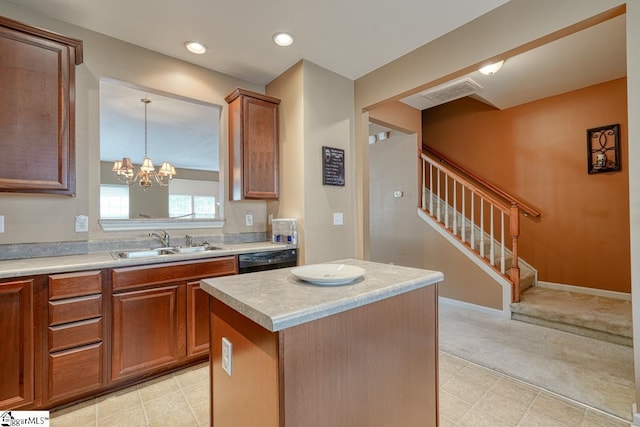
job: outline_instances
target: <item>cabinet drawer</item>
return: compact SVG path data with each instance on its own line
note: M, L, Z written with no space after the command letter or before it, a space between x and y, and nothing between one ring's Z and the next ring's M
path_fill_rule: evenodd
M196 261L176 262L171 264L122 268L114 269L112 273L112 285L114 291L166 283L174 283L177 281L184 281L202 278L236 274L237 272L237 256L228 256L202 261Z
M92 296L53 301L49 301L49 326L100 317L102 314L102 295L92 295Z
M49 299L53 300L58 299L96 294L101 292L101 271L91 271L89 272L84 272L53 275L49 276Z
M49 352L53 352L79 346L102 341L102 318L98 318L89 320L62 325L49 327L48 330Z
M72 349L67 351L54 353L49 356L49 383L48 388L49 400L61 399L67 397L72 397L84 392L99 388L103 383L103 343L98 343L91 345Z

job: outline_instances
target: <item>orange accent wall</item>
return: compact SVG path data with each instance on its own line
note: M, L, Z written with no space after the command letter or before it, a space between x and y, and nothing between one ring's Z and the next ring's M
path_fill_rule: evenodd
M630 293L629 190L627 160L627 118L626 77L504 110L499 110L470 98L465 98L423 111L423 143L431 147L523 200L542 212L540 220L521 218L520 257L538 270L538 278L542 281ZM621 126L620 145L621 171L588 175L586 130L615 123Z

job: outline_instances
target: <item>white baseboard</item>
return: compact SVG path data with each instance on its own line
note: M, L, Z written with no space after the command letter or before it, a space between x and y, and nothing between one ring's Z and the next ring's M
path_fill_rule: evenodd
M511 319L511 312L509 311L500 310L478 305L466 302L438 296L439 304L455 306L480 312L494 316L502 318Z
M586 294L630 301L631 301L631 294L627 293L591 288L577 286L543 281L538 281L537 284L538 287Z

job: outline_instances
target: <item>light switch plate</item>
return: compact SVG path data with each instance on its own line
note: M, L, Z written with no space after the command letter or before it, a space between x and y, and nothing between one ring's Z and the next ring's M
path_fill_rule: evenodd
M343 213L334 213L333 216L333 224L336 225L343 225L344 222Z
M88 216L84 215L77 215L75 218L75 231L78 232L88 232Z
M232 344L226 337L222 337L222 358L221 362L222 368L230 377L232 374Z
M0 233L4 233L4 215L0 215Z
M246 216L246 226L253 226L253 217L252 213L247 213Z

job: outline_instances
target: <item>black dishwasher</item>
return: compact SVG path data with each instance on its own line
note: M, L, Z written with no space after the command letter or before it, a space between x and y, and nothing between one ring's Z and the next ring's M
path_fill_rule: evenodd
M297 266L297 249L288 249L284 250L269 251L248 253L238 255L238 262L239 274L290 267Z

